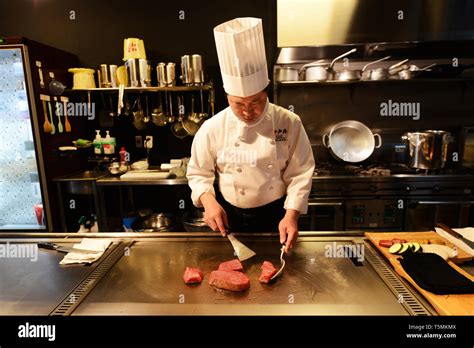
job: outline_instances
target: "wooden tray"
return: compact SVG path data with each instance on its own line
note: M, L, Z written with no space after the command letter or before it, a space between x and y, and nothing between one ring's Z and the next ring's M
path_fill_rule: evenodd
M394 238L404 239L409 242L413 242L423 240L443 240L445 244L451 247L454 245L439 235L435 232L392 232L388 233L366 232L365 235L380 252L384 255L394 268L397 273L411 283L431 304L440 315L474 315L474 294L450 295L436 295L419 287L405 271L398 260L399 255L394 255L389 253L388 249L379 245L379 240L390 240ZM451 267L468 278L474 281L474 277L457 266L456 263L460 263L474 259L473 257L464 251L458 248L458 256L448 261Z

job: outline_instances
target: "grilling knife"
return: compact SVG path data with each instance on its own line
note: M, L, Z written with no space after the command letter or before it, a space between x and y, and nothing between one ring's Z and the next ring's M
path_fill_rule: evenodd
M44 243L37 243L38 248L40 248L54 250L61 252L70 253L68 252L75 253L88 254L100 252L98 251L90 250L74 248L72 247L66 247L62 246L52 243L42 242Z
M455 237L460 240L466 244L471 248L474 249L474 241L469 240L459 233L455 231L449 227L441 223L437 223L437 227L441 228L442 229L454 237Z

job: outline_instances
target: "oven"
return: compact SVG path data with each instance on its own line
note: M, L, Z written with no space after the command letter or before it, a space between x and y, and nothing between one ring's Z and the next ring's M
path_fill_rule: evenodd
M310 198L308 201L308 213L300 216L299 221L299 229L302 231L344 231L344 201L337 199L331 200Z
M425 231L432 230L436 223L442 223L451 227L466 227L473 223L469 219L472 215L474 204L474 200L464 200L460 197L429 198L427 197L412 197L406 201L405 231Z

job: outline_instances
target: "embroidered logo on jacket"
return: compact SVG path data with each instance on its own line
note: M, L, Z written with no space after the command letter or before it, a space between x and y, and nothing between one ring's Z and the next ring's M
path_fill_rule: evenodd
M285 128L283 129L276 129L274 130L275 136L275 141L287 141L287 129Z

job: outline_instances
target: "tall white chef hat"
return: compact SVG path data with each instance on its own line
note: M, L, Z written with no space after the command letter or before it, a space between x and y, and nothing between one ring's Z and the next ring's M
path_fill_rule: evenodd
M262 20L258 18L244 17L246 18L237 18L221 24L214 28L214 33L219 63L225 91L230 95L244 97L253 95L265 89L269 82L268 77L263 31Z

